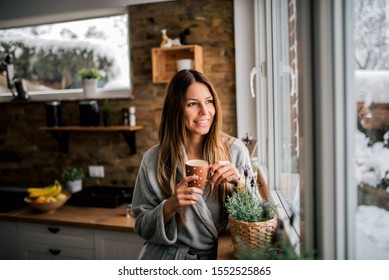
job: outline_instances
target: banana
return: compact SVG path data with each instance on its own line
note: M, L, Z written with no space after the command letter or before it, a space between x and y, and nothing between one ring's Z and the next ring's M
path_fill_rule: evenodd
M60 185L55 185L56 189L51 193L49 194L51 195L46 195L46 197L51 196L49 197L53 197L60 193L62 190L62 186Z
M28 193L35 192L43 189L41 188L27 188Z
M53 185L41 188L30 188L26 190L29 192L29 197L34 198L42 196L48 197L57 195L59 193L62 191L62 187L58 181L56 180Z
M34 197L45 196L50 196L50 194L56 191L57 187L58 186L49 186L51 187L46 187L36 191L31 192L29 195L29 197L36 198Z

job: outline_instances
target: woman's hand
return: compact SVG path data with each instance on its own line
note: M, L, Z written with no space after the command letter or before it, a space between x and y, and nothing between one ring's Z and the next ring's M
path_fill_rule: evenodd
M234 181L238 181L240 180L240 176L239 172L231 162L227 161L219 161L214 164L210 166L209 171L211 177L209 181L210 184L214 184L218 185L219 184L230 183Z
M165 224L174 216L174 214L177 212L183 207L189 205L193 205L197 203L198 199L197 194L203 195L203 191L201 189L194 187L188 187L188 182L190 182L198 179L198 175L186 176L176 187L176 192L165 202L163 211Z

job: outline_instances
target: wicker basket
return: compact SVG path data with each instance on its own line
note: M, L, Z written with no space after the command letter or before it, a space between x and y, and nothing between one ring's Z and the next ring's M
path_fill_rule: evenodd
M231 235L233 241L234 251L238 253L242 243L244 244L246 249L255 252L262 246L271 242L277 226L277 217L263 222L244 222L233 219L231 215L229 215L229 223Z

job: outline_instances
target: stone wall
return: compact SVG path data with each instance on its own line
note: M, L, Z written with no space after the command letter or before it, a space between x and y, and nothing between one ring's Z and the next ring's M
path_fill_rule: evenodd
M84 180L84 186L101 185L134 185L135 180L143 153L158 141L158 130L164 98L165 84L153 84L151 70L151 48L159 46L161 29L166 28L171 39L177 37L180 31L188 27L192 31L188 38L188 43L202 45L204 53L204 72L213 83L220 96L223 110L225 132L236 136L235 77L233 19L233 0L184 0L133 6L129 8L131 32L131 55L133 91L134 100L122 99L114 99L110 100L114 125L122 124L122 108L136 105L137 115L137 124L142 125L146 128L136 133L137 151L136 155L131 155L127 144L120 133L72 132L68 134L69 146L68 153L59 152L58 144L49 133L38 129L45 124L45 102L0 103L0 185L31 186L44 186L59 178L62 170L69 165L81 166L87 173L88 165L103 165L105 169L105 176L102 180L88 177ZM75 125L79 123L77 101L62 101L62 110L64 125Z

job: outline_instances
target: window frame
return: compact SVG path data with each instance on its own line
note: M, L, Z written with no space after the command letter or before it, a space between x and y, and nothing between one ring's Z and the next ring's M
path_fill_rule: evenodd
M259 146L258 155L260 169L264 170L267 175L270 192L273 200L279 205L278 214L279 218L283 221L286 232L290 241L295 247L296 252L300 252L300 240L301 236L300 231L300 220L297 216L291 224L290 219L292 213L290 207L283 194L278 191L278 187L280 183L280 167L276 164L277 160L280 156L278 132L280 128L277 124L279 123L276 107L277 98L279 94L274 84L274 77L278 67L273 63L277 54L274 46L276 38L273 33L278 24L273 12L274 4L272 1L264 0L255 1L256 20L255 24L259 26L256 36L259 37L256 41L257 45L256 50L257 61L261 64L259 67L262 71L261 75L256 75L257 109L257 126ZM267 69L264 72L263 68Z

